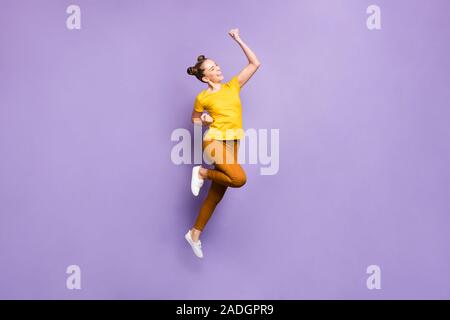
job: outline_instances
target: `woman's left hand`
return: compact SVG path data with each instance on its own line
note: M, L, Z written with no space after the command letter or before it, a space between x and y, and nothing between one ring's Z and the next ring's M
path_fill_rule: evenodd
M237 28L233 29L231 29L228 33L233 39L237 41L241 40L239 34L239 29Z

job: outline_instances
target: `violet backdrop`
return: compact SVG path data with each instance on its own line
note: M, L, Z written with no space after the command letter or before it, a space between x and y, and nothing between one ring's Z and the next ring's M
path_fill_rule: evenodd
M49 1L1 0L0 21L0 299L450 299L449 209L450 163L449 89L450 75L450 3L446 0L389 0L181 1L109 1L103 0ZM260 164L243 164L248 180L244 188L228 190L202 234L205 259L195 258L183 235L193 223L211 181L196 199L190 192L191 165L174 165L170 159L172 131L178 128L193 130L190 118L195 95L206 86L185 72L200 53L219 61L227 82L248 63L242 51L226 32L239 27L242 39L254 50L263 65L241 90L244 128L280 129L280 167L277 175L260 176ZM71 264L80 265L82 290L66 289L66 268ZM72 3L81 7L81 30L66 29L67 7ZM381 7L381 30L368 30L366 8L373 3ZM366 286L368 265L380 265L382 289L370 291Z

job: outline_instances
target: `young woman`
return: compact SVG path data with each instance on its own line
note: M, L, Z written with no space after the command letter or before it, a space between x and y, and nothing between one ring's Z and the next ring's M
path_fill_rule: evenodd
M239 29L231 29L228 34L240 45L248 60L248 65L238 74L233 77L229 82L222 84L223 77L220 66L213 60L201 55L197 58L197 62L194 66L187 69L188 74L194 76L199 80L208 84L207 88L199 93L195 99L192 119L193 125L209 126L202 143L203 152L209 163L214 164L214 169L203 168L201 165L193 167L191 181L191 190L196 197L206 178L212 180L207 196L203 203L195 223L192 228L185 234L185 238L192 248L195 255L199 258L203 257L200 235L218 203L222 200L227 187L239 188L246 183L246 175L238 161L239 140L245 136L242 127L242 108L239 95L242 87L260 67L260 63L257 57L239 36Z

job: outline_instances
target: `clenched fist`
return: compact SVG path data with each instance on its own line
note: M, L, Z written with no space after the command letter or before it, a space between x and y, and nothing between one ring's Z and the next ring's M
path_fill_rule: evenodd
M237 41L240 40L239 31L239 29L237 28L233 29L232 29L228 32L231 37L235 40Z
M205 113L203 114L202 114L200 118L203 124L207 124L208 125L212 123L213 123L213 118L207 114Z

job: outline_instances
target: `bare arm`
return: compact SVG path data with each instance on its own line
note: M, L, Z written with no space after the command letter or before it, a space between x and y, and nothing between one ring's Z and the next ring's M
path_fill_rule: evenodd
M248 65L243 69L241 71L238 75L238 79L240 87L241 87L250 79L253 74L257 71L261 64L254 52L250 49L240 37L239 34L239 29L233 29L229 31L230 36L238 43L244 52L248 60Z

